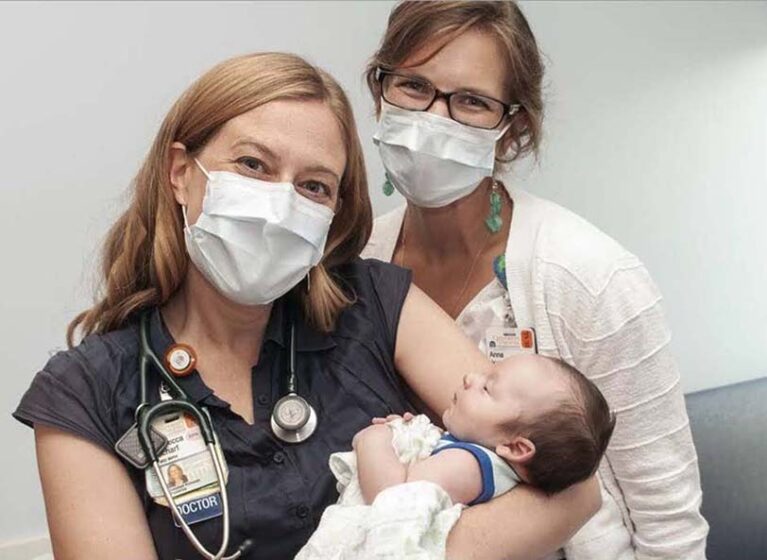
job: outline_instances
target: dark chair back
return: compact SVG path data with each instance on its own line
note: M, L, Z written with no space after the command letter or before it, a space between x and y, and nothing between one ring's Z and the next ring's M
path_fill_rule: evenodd
M698 452L703 494L702 512L711 526L707 549L708 560L767 560L767 377L760 379L685 395L693 438Z

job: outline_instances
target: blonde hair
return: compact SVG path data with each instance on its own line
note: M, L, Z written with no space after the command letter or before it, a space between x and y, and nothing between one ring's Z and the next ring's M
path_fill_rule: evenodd
M147 156L132 184L132 198L128 208L109 230L102 252L102 284L94 306L76 316L67 329L67 342L72 347L76 329L80 328L83 335L107 332L121 327L143 309L164 304L181 285L186 275L189 259L185 248L181 210L173 195L170 182L170 149L173 142L181 142L192 155L199 151L228 120L274 100L318 100L327 104L339 122L345 144L347 164L339 188L340 207L331 225L323 259L310 273L311 290L299 289L302 306L310 322L322 331L331 331L338 315L352 300L330 273L332 268L355 258L366 244L372 228L372 211L369 199L363 156L350 103L341 88L329 74L314 67L298 56L280 53L259 53L232 58L212 68L183 93L166 116Z
M483 31L498 40L506 55L508 71L504 79L511 96L511 103L519 104L521 108L511 119L510 129L504 134L503 141L509 142L508 157L500 157L497 161L508 163L533 152L537 154L541 142L543 113L542 84L544 68L535 38L525 17L514 1L474 1L405 1L398 4L391 13L381 45L369 62L366 71L367 83L379 112L381 93L376 74L378 68L395 69L426 45L433 42L434 46L423 59L417 61L415 65L425 62L435 54L446 44L459 35L471 29Z

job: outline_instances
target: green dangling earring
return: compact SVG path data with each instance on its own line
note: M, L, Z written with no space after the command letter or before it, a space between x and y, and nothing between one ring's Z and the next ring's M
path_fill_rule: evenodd
M386 197L391 196L395 190L393 185L388 175L388 174L385 173L385 180L382 187L383 192Z
M502 202L501 196L499 190L499 183L494 178L490 198L490 212L485 220L485 224L489 231L493 233L498 233L503 225L503 221L501 216Z

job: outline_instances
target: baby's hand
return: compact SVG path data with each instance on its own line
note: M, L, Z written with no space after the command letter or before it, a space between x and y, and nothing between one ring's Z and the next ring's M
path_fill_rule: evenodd
M386 424L394 420L401 418L404 422L408 422L415 417L411 412L405 412L402 416L395 414L389 414L386 418L378 417L374 417L372 420L372 424L376 425L379 424Z
M388 426L384 424L373 424L361 430L353 437L352 444L353 449L357 450L359 446L379 438L388 440L390 443L392 434Z

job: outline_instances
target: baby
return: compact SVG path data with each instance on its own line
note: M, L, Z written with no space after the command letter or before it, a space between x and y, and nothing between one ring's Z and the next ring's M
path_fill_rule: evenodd
M381 420L358 433L353 440L360 486L365 503L370 504L382 490L404 482L429 481L440 485L455 503L472 505L485 502L511 489L520 481L529 484L548 494L556 493L590 477L596 470L613 431L615 421L604 398L594 384L572 367L560 361L536 355L523 354L514 356L494 365L488 374L467 374L442 417L446 430L428 458L407 465L399 461L392 445L392 429ZM406 413L404 420L409 421L413 416Z

